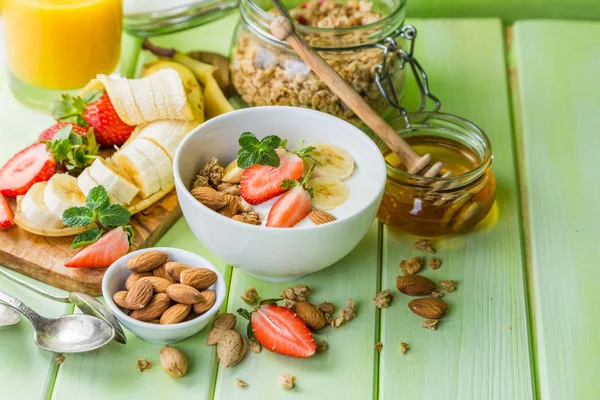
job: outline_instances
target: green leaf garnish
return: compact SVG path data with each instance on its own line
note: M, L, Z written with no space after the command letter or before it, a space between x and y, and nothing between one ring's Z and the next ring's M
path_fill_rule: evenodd
M94 223L95 219L94 212L86 207L71 207L64 211L63 216L63 222L66 226L73 227L86 226Z
M86 198L86 206L91 210L102 210L109 206L110 202L108 194L103 186L98 186L91 189L88 194Z
M125 224L124 229L128 235L128 239L130 247L132 244L133 246L134 233L133 229L131 225L126 225Z
M69 124L60 129L56 134L52 141L45 141L45 143L56 162L59 167L65 167L68 172L75 175L91 164L98 154L99 146L96 142L92 127L89 129L87 135L83 136L75 133L71 124Z
M100 238L102 234L102 230L98 227L94 227L76 236L72 244L71 245L71 249L76 249L87 245L92 243L96 241Z
M296 180L284 180L281 185L281 188L284 190L288 190L294 187L299 185L299 182Z
M119 204L111 204L99 212L98 220L104 226L112 228L128 224L131 214L126 208Z
M274 135L266 136L260 142L252 132L245 132L240 137L238 142L242 148L239 151L237 161L239 167L245 169L253 165L257 164L275 167L280 166L280 160L278 155L275 150L280 146L282 142L280 138Z

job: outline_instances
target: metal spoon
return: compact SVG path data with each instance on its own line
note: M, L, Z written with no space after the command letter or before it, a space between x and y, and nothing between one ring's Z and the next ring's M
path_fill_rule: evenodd
M127 344L126 336L121 326L109 309L92 296L85 293L77 292L73 292L66 296L60 296L46 292L43 290L1 269L0 274L17 283L47 298L64 303L70 303L75 305L85 314L94 316L103 320L112 326L115 331L115 340L120 343ZM0 319L0 326L3 324Z
M34 341L40 348L57 353L73 353L90 351L103 346L113 340L115 332L111 325L101 319L92 316L79 314L72 314L54 318L45 318L40 315L16 298L0 290L0 301L20 312L29 319L34 328Z
M10 307L0 303L0 328L16 325L20 320L20 314Z

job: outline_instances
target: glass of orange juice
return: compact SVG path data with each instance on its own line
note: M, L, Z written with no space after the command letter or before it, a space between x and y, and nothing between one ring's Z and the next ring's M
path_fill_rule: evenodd
M114 71L119 61L122 23L122 0L1 0L5 31L6 49L10 86L15 96L25 103L41 108L49 109L52 101L60 98L60 92L75 91L84 86L99 73L109 74Z

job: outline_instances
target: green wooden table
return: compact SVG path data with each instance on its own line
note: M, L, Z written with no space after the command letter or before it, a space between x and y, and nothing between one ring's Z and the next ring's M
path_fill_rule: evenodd
M599 173L594 162L600 149L600 23L548 21L521 21L506 29L498 19L412 19L419 30L417 55L429 74L433 91L443 100L443 110L473 120L487 132L493 143L498 190L497 203L489 217L473 232L435 242L443 266L437 271L426 269L423 274L435 280L456 279L457 291L445 297L451 308L437 331L427 331L406 306L408 299L394 289L400 259L420 254L411 247L415 239L375 222L363 241L349 256L328 269L301 280L313 288L314 298L342 305L350 296L357 301L357 319L337 330L326 329L316 336L329 342L329 350L308 360L289 359L267 352L248 354L240 365L223 370L215 361L215 348L205 346L206 331L176 345L190 357L190 369L186 378L172 379L158 365L141 373L136 370L137 357L159 362L159 346L143 342L130 333L126 347L115 343L91 353L66 356L64 363L56 365L56 355L34 347L30 323L23 321L15 328L0 330L0 398L11 399L49 398L59 400L186 398L205 399L448 399L599 399L600 391L600 315L596 293L600 280L596 263L600 255L600 231L596 202L600 196ZM50 117L28 110L12 99L4 81L0 80L0 163L32 140L51 121ZM210 258L224 273L230 286L226 309L232 312L243 304L239 297L246 288L255 286L263 297L275 296L288 285L260 282L230 267L201 248L182 218L158 244L188 249ZM236 15L210 26L156 39L159 44L226 53ZM0 278L0 288L14 294L47 316L73 312L70 307L51 302ZM133 75L147 56L136 51L136 40L127 39L123 70ZM373 306L372 297L386 287L396 294L391 307L380 311ZM297 377L297 387L288 393L277 388L276 377L287 372ZM406 102L411 108L417 105L414 84ZM248 389L235 387L235 377L248 382ZM409 343L410 350L402 357L399 342ZM378 340L384 345L380 354L373 347Z

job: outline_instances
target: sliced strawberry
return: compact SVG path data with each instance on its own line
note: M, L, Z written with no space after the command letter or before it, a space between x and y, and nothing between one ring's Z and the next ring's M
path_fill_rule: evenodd
M302 177L303 169L303 163L301 158L295 154L282 149L276 149L281 162L279 167L275 167L260 165L254 165L245 170L241 178L240 189L241 194L245 201L254 205L259 204L272 198L284 192L284 190L281 186L284 180L297 180Z
M62 122L52 126L41 133L38 138L38 142L45 141L52 141L57 132L65 126L72 124L72 132L77 134L83 136L87 135L88 129L80 126L73 123L66 122Z
M107 233L96 242L85 247L63 265L67 267L80 268L107 267L128 252L129 248L128 236L125 230L121 226Z
M303 321L290 309L271 304L269 305L262 305L253 312L251 318L251 325L256 338L262 346L269 350L283 355L300 358L306 358L312 356L316 350L316 344L309 329Z
M266 226L269 227L293 227L308 215L312 209L311 196L302 186L295 186L286 193L274 203L268 215Z
M25 194L34 183L48 180L56 173L56 162L47 150L47 146L43 143L35 143L13 156L0 170L0 193L5 196L10 197L14 197Z
M0 229L6 229L12 227L14 224L14 214L8 202L4 196L0 193Z

